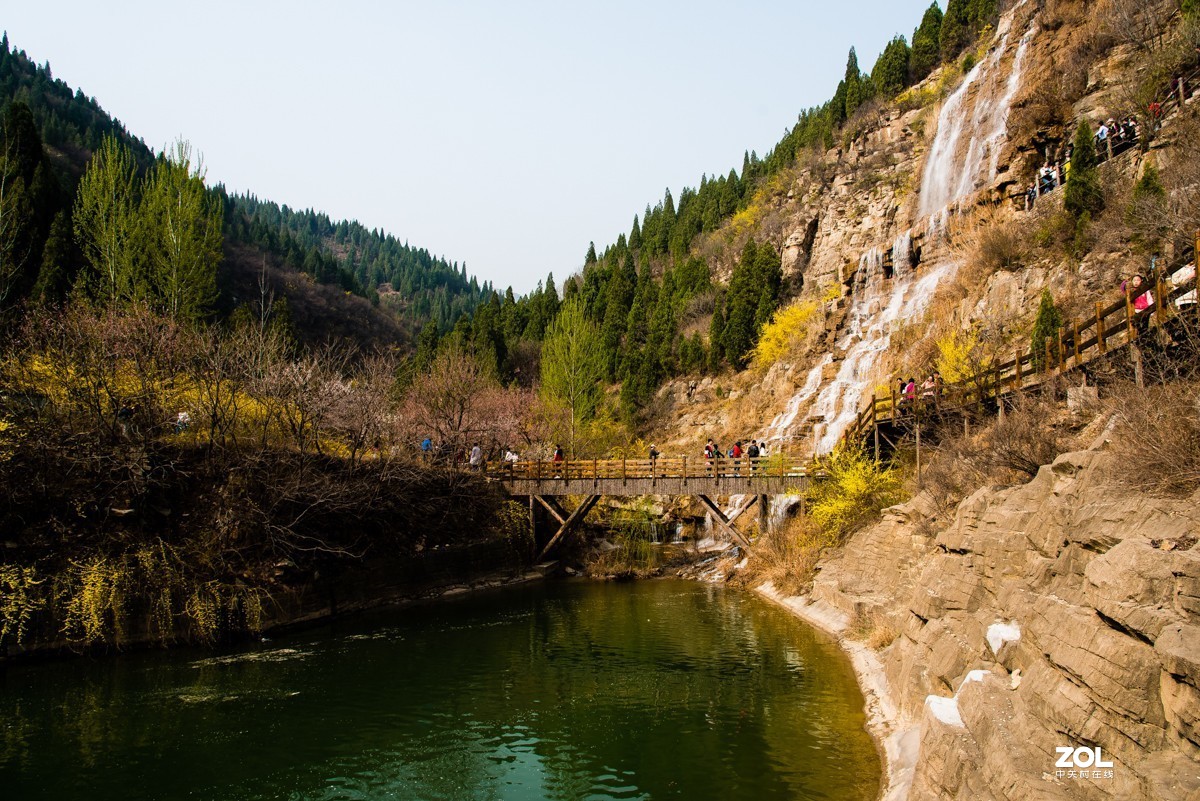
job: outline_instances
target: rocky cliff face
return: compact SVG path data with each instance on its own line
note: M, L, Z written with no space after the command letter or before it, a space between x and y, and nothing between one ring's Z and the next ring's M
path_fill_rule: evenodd
M950 524L935 532L920 524L920 500L887 511L882 522L854 536L842 551L822 564L809 599L836 627L856 616L888 621L899 635L877 655L895 710L892 729L918 737L910 799L1143 799L1181 801L1200 799L1200 547L1200 494L1181 502L1113 492L1116 464L1100 439L1092 450L1063 454L1025 486L983 489L962 502ZM1059 748L1070 747L1074 762L1059 768ZM1090 765L1092 753L1113 764L1109 768ZM1099 752L1075 753L1082 746Z

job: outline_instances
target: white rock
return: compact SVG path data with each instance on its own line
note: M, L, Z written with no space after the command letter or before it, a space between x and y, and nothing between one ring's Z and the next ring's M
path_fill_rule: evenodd
M1021 636L1020 627L1016 621L1011 621L1007 623L1000 621L989 626L986 635L986 639L993 653L998 656L1001 649L1007 642L1018 642Z
M959 712L957 699L931 695L926 698L925 705L931 714L939 721L945 724L961 728L966 728Z

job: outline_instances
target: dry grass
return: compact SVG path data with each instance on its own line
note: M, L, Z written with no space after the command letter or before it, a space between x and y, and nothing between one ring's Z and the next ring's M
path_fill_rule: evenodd
M1071 445L1070 435L1061 419L1062 413L1052 389L1043 394L1027 393L1013 400L1003 419L995 418L970 433L943 436L921 473L920 481L913 480L908 488L913 492L925 492L939 514L945 514L977 488L994 484L1014 484L1034 478L1041 466L1051 462Z
M867 612L857 611L851 620L846 631L846 635L849 639L861 642L869 648L876 651L886 648L899 636L899 632L891 621L884 615L877 611Z
M1139 389L1130 384L1114 393L1110 405L1120 416L1113 449L1125 468L1117 473L1122 484L1136 490L1156 495L1179 497L1190 495L1200 489L1200 381L1191 380Z
M776 526L773 531L759 538L750 552L750 560L739 576L748 584L759 584L768 580L784 595L799 595L809 590L821 554L828 544L827 539L804 518L797 517L782 525Z

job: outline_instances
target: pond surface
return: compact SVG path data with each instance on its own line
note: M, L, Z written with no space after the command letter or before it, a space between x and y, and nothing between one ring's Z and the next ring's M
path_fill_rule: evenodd
M622 584L564 582L515 588L426 605L381 611L219 654L186 649L16 666L0 672L0 797L14 801L42 799L489 799L817 799L871 801L879 788L880 762L864 726L863 702L848 662L832 641L766 602L736 590L665 580Z

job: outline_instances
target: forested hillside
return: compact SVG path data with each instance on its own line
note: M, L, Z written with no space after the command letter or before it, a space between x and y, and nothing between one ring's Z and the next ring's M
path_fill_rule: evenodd
M491 289L468 277L463 267L379 231L369 231L355 222L332 222L328 216L310 211L300 212L254 197L230 195L220 185L206 190L221 211L221 254L214 293L205 299L205 311L227 316L264 288L286 304L295 333L304 342L334 337L371 344L409 341L424 321L433 320L443 331L486 298ZM53 77L49 63L39 65L21 50L10 47L6 34L0 45L0 106L4 111L4 172L0 195L3 213L0 229L0 297L7 308L25 300L60 302L73 290L86 261L76 245L76 189L93 155L110 139L126 151L136 176L147 176L157 162L154 152L82 92ZM189 169L203 181L201 159L189 150Z

